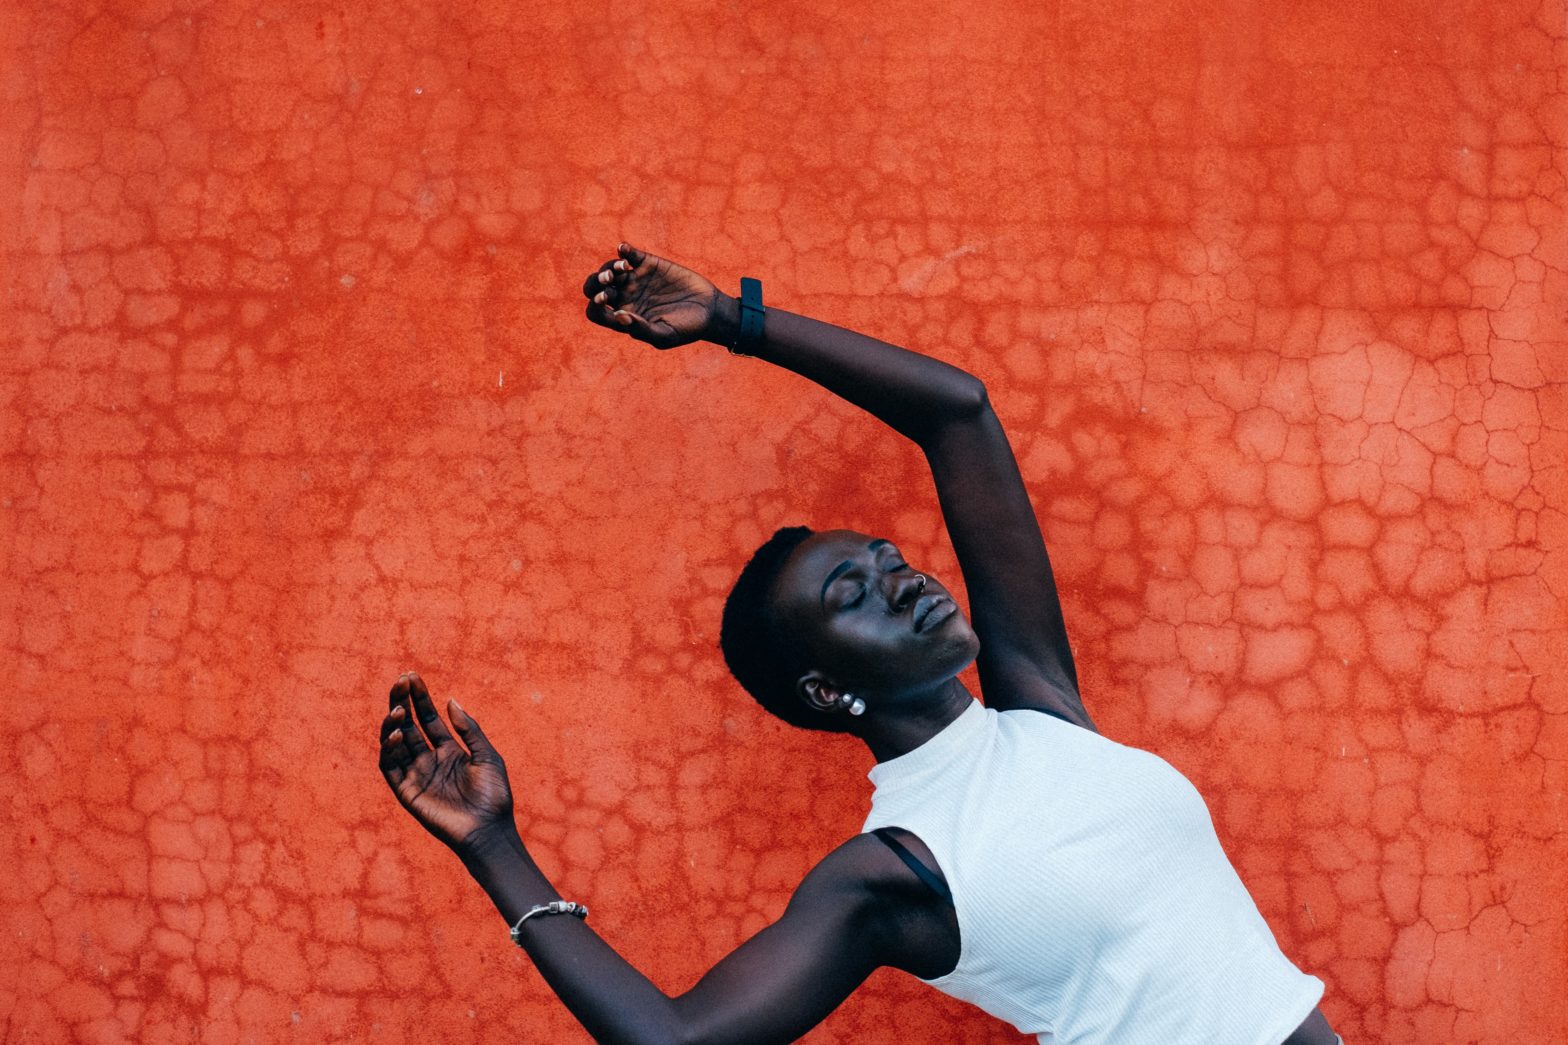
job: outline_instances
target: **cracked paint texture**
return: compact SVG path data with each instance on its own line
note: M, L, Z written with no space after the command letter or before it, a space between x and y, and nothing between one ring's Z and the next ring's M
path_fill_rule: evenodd
M0 7L0 639L11 684L0 744L0 1037L8 1041L584 1041L461 866L401 812L375 771L375 728L395 674L410 667L473 710L510 762L524 836L565 894L591 903L597 930L671 992L779 914L805 869L859 825L868 799L863 748L775 724L728 679L716 646L722 597L751 550L778 525L849 526L896 538L911 560L956 586L956 566L918 450L800 377L705 344L659 353L587 324L578 285L624 239L684 261L733 292L741 274L763 278L768 301L934 354L981 376L1013 441L1054 559L1088 706L1108 736L1166 756L1206 795L1224 844L1289 956L1328 985L1322 1007L1349 1042L1560 1042L1568 1038L1568 837L1568 255L1564 9L1559 1L1363 3L933 4L626 5L25 0ZM809 1042L1016 1042L1009 1028L885 970L808 1038Z

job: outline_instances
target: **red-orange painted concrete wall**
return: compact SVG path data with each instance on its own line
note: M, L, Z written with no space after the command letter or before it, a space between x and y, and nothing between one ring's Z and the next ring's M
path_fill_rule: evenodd
M21 2L0 7L0 470L0 642L8 683L0 750L0 1036L9 1041L583 1041L462 867L401 812L375 771L375 730L395 674L412 667L475 713L510 760L526 838L566 894L590 902L597 929L667 990L676 991L777 914L806 868L861 823L869 756L852 742L792 732L758 712L727 676L715 645L722 597L751 549L777 525L849 526L897 538L915 563L959 583L921 456L887 429L794 375L706 344L660 354L586 323L578 285L624 239L683 260L732 290L743 273L763 278L768 301L935 354L985 378L1030 484L1061 584L1088 705L1108 736L1167 756L1205 793L1227 848L1290 957L1329 985L1322 1007L1351 1043L1564 1041L1568 753L1568 322L1563 6L1559 2L795 4ZM808 1039L817 1042L1014 1042L1010 1029L885 970Z

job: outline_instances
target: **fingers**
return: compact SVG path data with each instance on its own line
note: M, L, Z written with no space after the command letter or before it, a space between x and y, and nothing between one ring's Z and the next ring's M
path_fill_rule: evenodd
M400 782L408 769L409 759L402 731L393 719L397 712L392 712L383 723L383 735L381 739L378 765L384 776L394 785Z
M627 309L618 309L611 314L611 322L619 329L640 341L651 342L656 336L652 325L641 316Z
M408 703L410 690L409 673L404 672L394 683L389 694L389 710L397 707L401 704Z
M381 729L383 770L389 757L397 759L405 767L422 754L432 749L412 719L412 674L404 673L392 686L389 696L390 712L383 718Z
M614 267L618 262L613 260L604 263L586 278L582 288L585 296L591 299L597 294L604 289L606 285L614 280L616 273Z
M476 762L503 763L501 757L485 735L475 720L454 700L449 699L448 710L454 727Z
M661 335L657 329L640 316L626 308L617 308L596 302L589 302L584 314L591 322L609 329L628 334L635 339L652 342Z
M445 723L435 708L425 683L417 673L410 672L407 677L411 694L413 710L432 747L439 749L442 745L452 743L452 736Z
M618 245L618 257L602 263L596 271L588 276L583 285L583 294L591 300L602 292L608 292L606 297L614 297L625 284L627 279L649 256L624 242Z
M619 332L625 333L629 330L628 326L617 313L614 307L590 301L585 310L585 317L597 325Z
M625 242L618 245L618 257L604 263L584 281L583 294L590 300L585 312L586 318L598 325L628 334L636 339L654 343L666 335L641 317L625 308L629 286L636 270L649 256Z
M604 263L584 281L583 294L592 300L619 297L632 273L634 265L624 259L614 259Z
M388 714L383 717L380 729L380 740L385 741L392 730L401 724L406 724L406 718L400 721L394 717L401 709L406 716L406 711L399 699L399 686L406 688L404 680L401 676L398 682L394 684L389 702L391 706Z
M388 714L383 720L378 766L388 782L395 786L399 784L409 771L417 754L410 746L408 733L418 734L417 727L409 726L406 710L400 706Z
M593 296L592 301L597 304L613 309L622 303L624 287L614 283L605 285Z

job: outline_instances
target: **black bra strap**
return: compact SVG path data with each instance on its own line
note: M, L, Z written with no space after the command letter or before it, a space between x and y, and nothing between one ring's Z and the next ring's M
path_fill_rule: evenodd
M889 829L884 827L872 830L873 834L889 846L915 874L941 898L950 905L953 903L951 892L947 885L925 866L902 844L894 837Z

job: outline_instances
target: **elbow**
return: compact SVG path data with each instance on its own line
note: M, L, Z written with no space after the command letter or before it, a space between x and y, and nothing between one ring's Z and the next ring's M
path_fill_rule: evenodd
M976 417L990 407L987 389L982 380L966 374L967 379L956 392L952 413L955 418L966 419Z
M643 1045L687 1045L694 1040L694 1031L691 1021L680 1012L676 999L670 999L670 1003L660 1015L657 1026L649 1026L646 1035L638 1040Z
M691 1040L689 1034L682 1028L666 1023L661 1025L639 1027L632 1036L625 1039L625 1045L686 1045Z
M972 391L968 400L971 415L977 415L990 408L990 404L987 389L983 382L976 377L973 381Z
M991 410L986 386L977 378L964 374L963 378L944 390L940 398L927 405L919 416L902 426L896 426L900 432L927 449L951 428L965 426L972 423Z
M603 1022L586 1020L581 1013L574 1012L594 1040L609 1045L686 1045L691 1039L688 1021L684 1020L672 1000L661 994L666 1004L652 1005L644 1004L633 1009L617 1009L610 1020Z
M703 1040L693 1015L685 1005L686 995L669 997L669 1004L663 1008L655 1025L651 1024L646 1027L644 1036L639 1039L638 1045L696 1045Z

